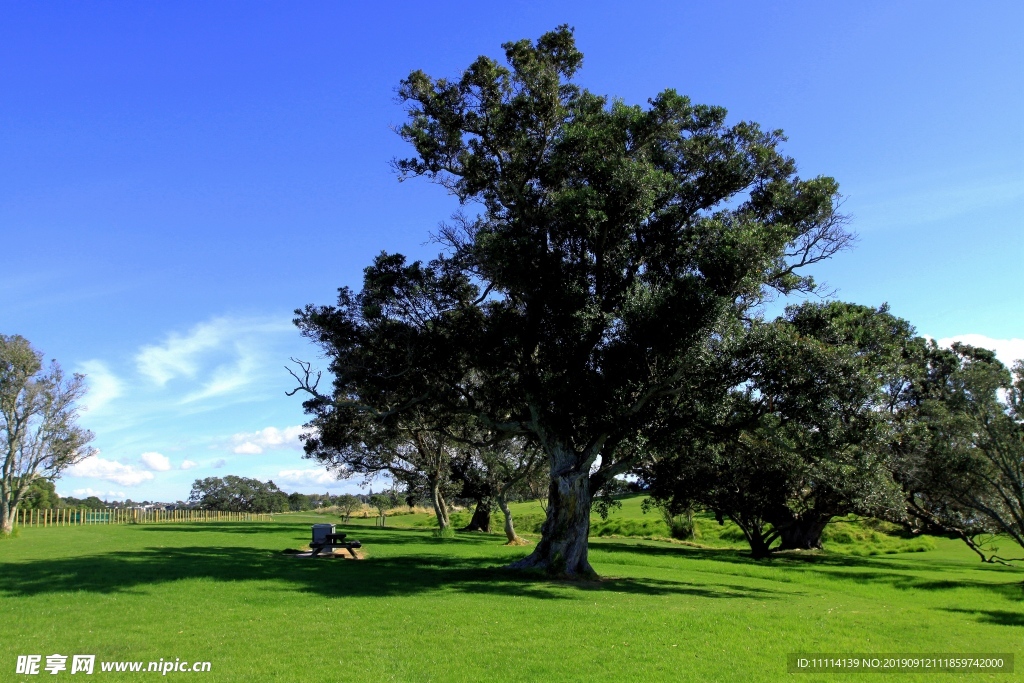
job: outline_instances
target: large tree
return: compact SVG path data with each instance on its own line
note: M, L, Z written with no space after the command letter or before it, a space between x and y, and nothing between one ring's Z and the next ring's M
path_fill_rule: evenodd
M544 451L550 468L547 517L535 552L513 567L536 567L567 576L593 575L586 554L592 491L633 464L636 450L618 448L644 431L670 398L690 383L706 347L724 321L755 304L769 291L810 290L814 285L798 268L830 256L850 241L837 212L838 186L830 177L798 178L795 162L778 151L784 135L745 121L727 126L724 108L699 105L669 89L657 95L644 108L594 94L571 82L583 60L569 28L562 27L533 42L525 40L504 44L508 67L482 55L458 79L435 79L417 70L401 83L399 94L410 115L399 134L414 146L416 156L394 162L402 178L425 176L451 191L466 209L436 235L447 249L440 259L397 280L372 312L387 319L370 320L344 291L337 307L308 309L299 324L329 346L360 326L390 327L404 346L412 337L407 330L425 331L397 365L393 357L380 365L379 376L415 375L423 391L402 391L406 401L389 403L397 411L415 405L475 419L485 428L528 439ZM408 284L424 271L446 278L452 293L441 308L417 308ZM336 404L360 404L342 378L333 395ZM379 293L380 263L367 270L365 287Z
M24 337L0 335L0 469L0 534L10 534L18 507L32 484L40 477L51 479L58 477L66 468L92 455L94 451L88 445L94 435L76 424L78 414L76 403L85 393L84 376L77 374L67 379L56 361L44 370L41 354Z

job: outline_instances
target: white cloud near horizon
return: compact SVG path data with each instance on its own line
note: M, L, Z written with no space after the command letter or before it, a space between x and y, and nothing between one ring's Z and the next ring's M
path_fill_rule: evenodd
M232 452L239 454L259 454L267 450L276 450L285 449L302 450L302 443L298 437L305 431L302 425L296 425L281 429L271 426L253 433L237 433L230 438L235 445Z
M83 362L78 366L77 371L86 376L86 383L89 389L82 401L85 410L91 412L98 411L123 393L123 384L119 378L111 372L107 365L102 361L93 359Z
M67 470L67 474L74 477L91 478L109 481L125 486L136 486L146 481L154 479L153 473L148 471L140 470L131 465L127 465L116 461L104 459L98 455L94 455L73 466Z
M968 333L934 340L938 345L944 347L949 347L955 342L959 342L973 346L988 349L994 351L998 359L1010 369L1016 360L1024 360L1024 339L1019 338L1001 339L993 338L979 334Z
M105 492L87 487L72 490L72 495L76 497L83 497L95 496L99 498L111 498L120 500L124 500L126 497L126 493L119 491L109 491Z
M140 461L151 470L156 471L169 471L171 467L169 458L157 452L146 452L140 455Z
M188 470L193 468L198 467L198 463L189 459L185 459L180 465L179 469L184 470Z
M352 485L351 483L339 479L333 474L321 467L313 468L285 470L280 471L275 479L275 484L298 488L339 488Z

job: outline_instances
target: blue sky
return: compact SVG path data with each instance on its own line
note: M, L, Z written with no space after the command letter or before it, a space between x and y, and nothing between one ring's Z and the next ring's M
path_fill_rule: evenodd
M304 416L284 367L290 356L317 360L289 322L293 308L332 301L338 285L359 286L362 269L381 249L429 258L428 233L456 207L441 189L423 182L398 183L387 162L409 152L390 128L404 119L394 88L413 69L454 76L481 52L499 57L502 41L538 36L562 22L572 25L586 60L577 81L592 90L639 104L669 86L700 102L728 107L732 121L747 119L785 130L802 175L832 174L841 185L860 244L816 271L846 300L875 305L886 301L922 333L943 340L962 338L995 348L1005 360L1024 356L1024 210L1024 3L882 2L632 2L573 2L396 2L370 8L347 3L193 2L0 3L0 333L22 335L67 369L87 373L91 389L80 422L94 431L100 454L58 481L61 494L168 500L185 498L194 478L230 474L270 478L287 490L342 492L358 482L336 482L301 455L296 436Z

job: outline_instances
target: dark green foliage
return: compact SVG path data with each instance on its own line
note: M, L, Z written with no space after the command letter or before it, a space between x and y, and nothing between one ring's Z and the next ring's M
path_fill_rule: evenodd
M1024 548L1024 363L1018 361L1012 374L987 350L956 343L947 350L932 344L922 359L920 375L914 385L912 400L903 412L897 452L900 462L900 476L907 494L911 522L918 530L949 532L961 538L986 561L1002 560L995 548L987 547L996 534L1004 534Z
M26 510L54 508L59 507L62 501L55 491L55 484L50 480L41 478L37 478L31 483L26 491L19 507Z
M670 535L679 540L688 540L694 538L694 529L693 514L692 510L687 510L682 513L673 515L664 509L662 510L665 523L669 528Z
M889 314L885 307L878 309L835 302L794 306L772 323L753 325L738 344L736 378L739 384L708 412L709 423L673 435L673 443L663 442L664 454L645 471L655 495L673 516L696 504L736 523L745 535L755 555L764 557L777 539L782 550L819 548L823 529L833 517L851 513L902 518L903 496L892 476L893 407L905 400L911 362L924 346L908 323Z
M292 511L304 511L312 509L312 504L309 496L296 492L288 495L288 509Z
M71 496L61 499L61 507L83 508L98 510L110 507L103 501L95 496L90 496L84 499L79 499Z
M189 501L198 505L201 509L241 512L270 513L287 511L290 505L289 496L279 489L272 481L262 482L256 479L228 475L223 478L213 477L196 480L192 487Z

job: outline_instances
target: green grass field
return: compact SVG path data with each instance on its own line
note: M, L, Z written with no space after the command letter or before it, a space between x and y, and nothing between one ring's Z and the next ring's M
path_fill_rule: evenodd
M1024 571L982 564L961 543L928 538L928 547L896 552L904 541L859 522L842 524L824 553L751 561L713 520L699 519L700 537L692 545L609 535L592 539L591 562L604 579L596 583L548 582L499 569L530 549L504 547L502 535L459 534L454 540L433 539L422 514L392 517L386 530L360 518L346 528L364 543L366 560L296 559L280 552L309 542L309 524L330 519L317 514L287 514L270 523L186 524L21 529L19 537L0 541L0 609L5 629L0 644L0 680L39 680L14 674L18 654L95 654L98 661L210 660L210 673L168 673L168 677L220 681L576 681L609 680L646 681L835 681L838 674L786 674L787 652L932 653L1009 652L1024 655ZM1024 661L1014 674L873 675L870 680L1024 680ZM642 515L635 497L608 518L623 527L657 518ZM158 673L102 673L100 680L152 680ZM522 517L542 512L537 504L522 503L515 512Z

